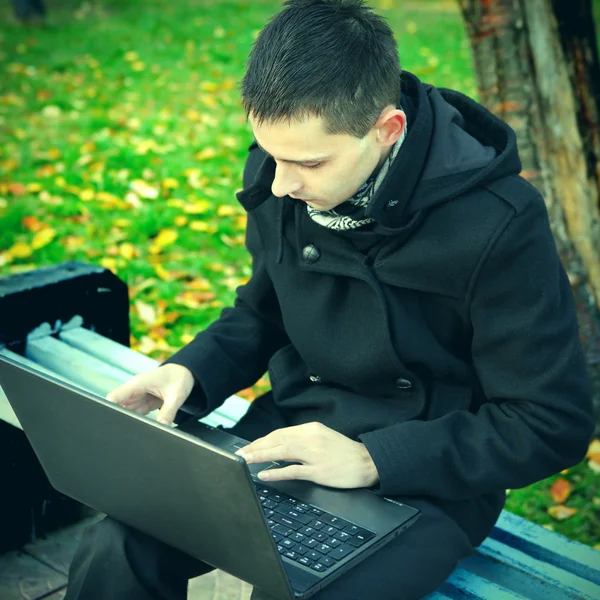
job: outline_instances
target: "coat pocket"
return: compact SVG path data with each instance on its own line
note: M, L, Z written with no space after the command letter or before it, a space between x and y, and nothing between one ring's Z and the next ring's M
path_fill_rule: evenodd
M451 412L459 410L468 410L471 406L473 398L473 391L469 386L462 384L449 383L436 380L433 383L430 393L430 399L428 408L426 412L427 416L426 420L431 420L439 418Z

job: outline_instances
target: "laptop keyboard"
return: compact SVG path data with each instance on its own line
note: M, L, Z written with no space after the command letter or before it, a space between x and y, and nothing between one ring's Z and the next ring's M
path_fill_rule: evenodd
M318 572L325 572L341 560L353 554L365 543L375 537L375 533L272 488L256 481L255 486L268 523L280 554Z

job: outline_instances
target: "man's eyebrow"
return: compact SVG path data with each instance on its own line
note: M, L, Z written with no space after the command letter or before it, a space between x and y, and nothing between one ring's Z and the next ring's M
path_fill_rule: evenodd
M295 160L277 159L281 162L292 164L297 164L316 163L321 162L330 158L329 154L318 157L309 159L301 160ZM273 158L271 154L264 149L256 139L255 141L258 146L264 153Z

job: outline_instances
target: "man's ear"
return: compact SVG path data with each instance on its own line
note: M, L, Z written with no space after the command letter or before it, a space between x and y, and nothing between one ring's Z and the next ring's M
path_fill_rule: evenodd
M401 109L392 109L383 113L379 118L375 126L377 130L376 141L383 146L391 146L399 139L403 132L406 125L407 116Z

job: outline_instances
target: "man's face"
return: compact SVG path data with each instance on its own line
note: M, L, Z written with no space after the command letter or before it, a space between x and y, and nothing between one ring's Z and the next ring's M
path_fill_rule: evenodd
M250 119L256 141L264 151L273 157L276 163L276 172L271 191L277 197L289 196L300 200L320 211L330 210L353 196L378 165L385 151L378 139L376 126L362 140L346 134L328 134L325 130L322 118L311 116L299 121L257 124L250 115Z

